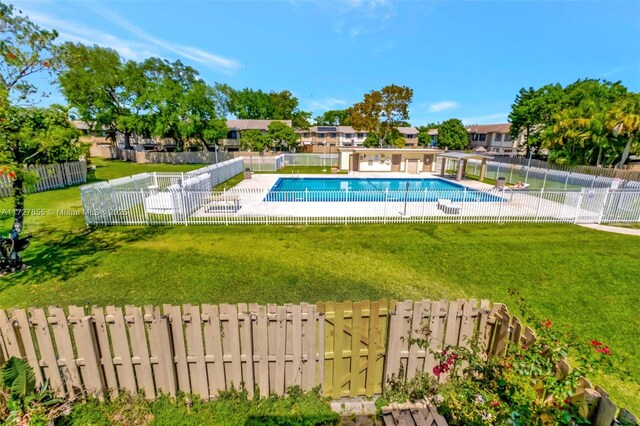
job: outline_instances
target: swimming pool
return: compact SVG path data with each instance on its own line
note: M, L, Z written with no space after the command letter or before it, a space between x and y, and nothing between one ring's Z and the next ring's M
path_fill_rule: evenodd
M389 201L408 201L412 202L433 201L444 198L454 201L504 201L501 197L465 187L456 183L437 178L402 178L398 179L384 178L290 178L286 177L278 179L266 196L265 201L280 202L305 201L315 202L354 201L372 202Z

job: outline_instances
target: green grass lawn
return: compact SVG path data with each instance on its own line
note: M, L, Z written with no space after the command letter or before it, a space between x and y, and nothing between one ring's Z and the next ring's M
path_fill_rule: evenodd
M55 212L44 216L27 216L25 232L34 233L33 243L24 256L29 265L28 271L0 279L0 307L22 306L190 303L287 303L388 298L394 299L485 298L506 303L515 312L518 306L507 289L516 288L539 318L548 318L587 339L597 339L609 343L616 355L627 358L626 365L631 371L631 381L603 378L606 388L624 405L640 413L640 343L640 322L636 313L640 302L640 238L591 230L572 225L530 224L433 224L302 226L265 226L123 227L89 228L84 225L78 186L31 195L27 199L27 208ZM132 165L127 163L98 161L97 179L104 179L150 170L184 170L185 166ZM11 199L0 202L0 228L6 234L11 225Z

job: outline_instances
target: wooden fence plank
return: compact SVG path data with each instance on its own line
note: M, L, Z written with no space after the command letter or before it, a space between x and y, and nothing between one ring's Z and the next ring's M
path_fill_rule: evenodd
M133 394L137 393L137 386L128 341L127 331L121 307L106 306L106 321L113 346L114 362L119 383L119 387Z
M16 357L21 358L25 355L20 347L17 334L13 324L13 320L10 313L9 315L5 310L0 310L0 333L2 336L6 353L8 358L13 356Z
M511 317L508 312L505 305L499 303L499 311L494 316L497 322L497 329L494 338L493 353L494 355L503 356L506 352L509 340Z
M469 349L473 337L476 326L476 321L478 317L477 306L478 301L475 299L472 299L463 301L462 315L458 345Z
M206 356L211 356L213 360L207 370L209 386L210 397L216 397L219 391L226 389L226 384L221 334L221 326L219 316L219 308L215 305L206 304L202 306L202 313L205 318L204 331L204 339Z
M155 387L151 367L144 321L141 308L129 305L124 307L127 315L125 319L128 325L132 352L132 359L137 361L134 365L138 382L138 387L144 390L145 398L150 399L156 399Z
M337 399L342 397L342 377L345 370L343 366L344 336L344 313L346 302L342 303L336 303L334 311L334 316L333 323L334 327L333 340L333 365L332 388L332 398Z
M379 320L380 310L380 302L376 301L372 302L366 301L370 311L369 320L368 336L369 346L367 354L367 366L365 388L365 396L371 396L375 393L377 373L377 367L376 363L377 359L377 353L380 340Z
M227 319L223 323L223 328L224 332L223 339L223 345L224 355L230 355L230 360L227 373L227 388L233 387L240 388L242 380L242 369L240 356L241 354L240 349L239 330L238 311L236 305L222 304L220 308L221 313L226 315Z
M276 308L277 316L276 347L276 351L275 386L273 390L279 395L284 395L285 389L285 370L286 340L286 310L284 306L279 306Z
M249 397L253 397L255 388L254 364L253 359L254 352L253 345L253 332L252 334L253 324L252 315L246 303L238 304L238 311L243 314L242 322L239 323L240 331L240 337L241 359L245 359L244 367L242 375Z
M352 322L351 331L351 354L350 367L349 390L351 398L360 395L360 387L359 385L361 348L363 347L361 339L362 334L362 312L363 308L369 308L369 306L363 304L363 302L354 302L352 306L352 314L351 318ZM366 348L367 352L371 348Z
M199 307L187 304L183 306L183 312L185 316L185 330L187 346L187 357L192 359L189 370L189 375L191 379L191 386L192 392L200 396L202 399L207 400L210 394L208 384L208 379L206 371L200 309Z
M316 383L320 386L324 394L326 395L327 384L325 375L326 361L325 357L326 343L325 337L326 335L326 324L325 317L326 307L324 303L319 303L316 305L318 318L317 321L317 339L316 337L317 344L316 348L318 368L317 379Z
M418 371L422 371L423 365L418 358L418 353L420 346L414 340L421 338L421 327L424 307L423 302L418 301L413 303L413 313L410 322L410 328L408 337L412 340L408 342L409 346L409 351L407 365L407 378L412 379ZM429 302L425 300L424 304L429 304Z
M82 393L82 384L76 362L76 358L73 345L71 339L71 335L68 322L63 309L56 307L49 307L49 313L51 317L50 322L56 344L58 359L65 381L67 384L67 395L72 400Z
M50 379L51 388L58 397L66 397L65 384L59 368L57 355L55 351L47 317L43 309L37 308L30 308L31 322L33 325L42 361L44 362L44 375Z
M447 313L447 309L446 302L442 301L432 301L429 319L429 331L428 346L424 370L428 372L432 372L437 363L434 353L441 351L444 344L444 339L445 321Z
M304 317L306 313L306 319L302 323L302 355L303 359L302 370L302 389L307 391L316 386L316 369L317 365L316 342L316 314L314 306L306 303L301 303L301 313Z
M395 309L395 312L391 314L387 343L387 352L385 372L384 378L386 382L394 376L398 376L401 362L399 349L401 346L404 335L405 329L404 325L406 312L408 308L408 302L404 301L405 302L398 302ZM394 348L395 350L389 350L389 348Z
M116 376L116 370L113 361L113 356L111 352L111 344L110 344L106 321L103 308L99 307L92 307L91 312L94 322L95 331L101 358L100 360L107 388L109 392L111 399L115 399L117 397L119 388ZM69 312L73 312L71 308Z
M289 307L292 317L291 329L292 335L292 371L293 375L291 384L301 386L302 384L302 313L300 305L293 305Z
M189 368L187 358L183 324L182 314L180 307L166 304L163 306L163 310L169 317L172 335L172 340L175 354L176 364L176 370L178 382L178 389L183 392L188 393L192 393L189 374Z
M101 400L104 398L104 392L106 388L106 382L101 363L101 357L94 325L93 317L89 315L84 315L84 309L77 307L70 307L69 310L70 315L76 318L78 322L73 327L73 332L78 354L78 360L82 362L80 366L80 373L82 377L84 391L89 394L94 396Z
M257 314L256 324L254 328L254 352L259 356L258 363L257 384L260 391L260 396L268 396L270 388L269 381L269 353L268 330L269 322L267 316L267 310L266 306L260 306L256 304L251 304L249 309Z
M24 353L27 361L32 368L36 377L36 383L38 386L44 384L44 379L33 340L33 337L31 333L31 328L25 309L16 309L11 313L16 322L13 329L17 328L18 333Z
M156 360L153 366L156 387L158 391L171 396L175 396L177 391L177 384L175 355L173 349L171 334L171 330L168 316L161 313L159 308L148 305L144 307L144 313L145 323L148 330L150 352L150 356Z
M460 320L458 315L463 301L459 300L454 301L450 301L449 306L446 325L445 340L445 346L453 346L457 345L459 340L460 326Z

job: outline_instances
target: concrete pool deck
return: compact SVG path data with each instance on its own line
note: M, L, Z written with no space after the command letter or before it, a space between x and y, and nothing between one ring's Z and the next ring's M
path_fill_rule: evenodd
M325 175L311 174L253 174L251 179L245 179L237 185L225 191L225 196L234 198L240 208L234 211L223 211L212 209L209 204L205 204L191 215L191 220L195 221L224 216L231 220L245 218L250 221L254 218L273 218L275 222L286 222L287 218L308 218L310 223L336 222L343 218L345 222L372 222L401 221L412 218L424 218L424 221L474 221L477 217L494 218L498 222L501 218L510 217L524 222L545 220L573 222L577 213L582 217L592 217L598 214L590 209L577 209L578 200L573 200L574 194L547 191L543 197L539 190L496 190L494 186L473 180L465 179L456 183L473 190L488 191L495 196L503 197L504 201L474 201L456 202L461 207L456 213L446 212L439 208L436 201L405 201L400 197L381 202L373 201L360 202L356 200L342 201L317 201L307 202L303 199L292 202L280 202L264 201L270 189L280 177L299 177L335 179L348 178L432 178L451 180L432 173L415 174L397 173L373 173L353 172L348 174L329 174Z

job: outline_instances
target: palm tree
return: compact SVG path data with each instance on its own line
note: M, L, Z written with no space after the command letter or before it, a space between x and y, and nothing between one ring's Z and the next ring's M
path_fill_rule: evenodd
M620 135L626 137L627 141L622 154L618 167L622 169L630 153L633 146L639 144L640 128L640 93L631 93L626 96L615 103L613 107L607 115L607 126L616 136ZM640 146L636 146L635 151L640 150Z

